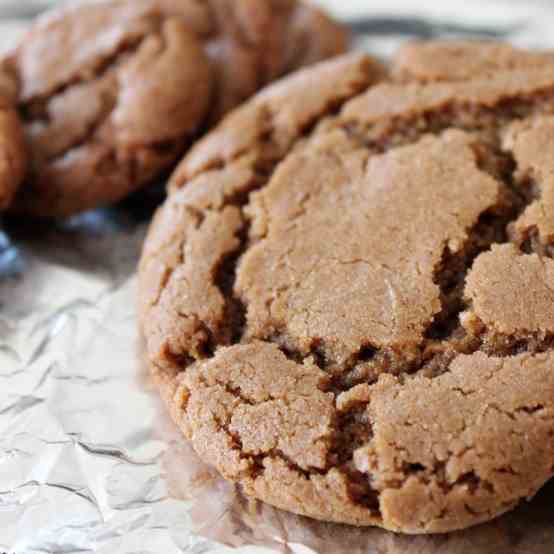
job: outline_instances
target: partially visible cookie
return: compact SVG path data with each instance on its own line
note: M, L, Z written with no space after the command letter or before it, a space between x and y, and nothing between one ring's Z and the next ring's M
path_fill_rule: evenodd
M18 115L14 105L16 90L15 82L8 76L0 71L0 211L6 210L10 205L24 176L26 165L26 150L23 129Z
M171 178L168 198L155 217L145 243L139 271L141 325L146 338L150 366L174 420L202 458L249 495L294 512L329 521L376 526L408 533L448 532L489 520L533 496L554 474L554 242L551 155L554 138L554 73L549 65L495 73L468 80L424 83L381 82L375 64L359 54L310 68L269 87L234 112L192 149Z
M491 75L499 71L528 69L550 67L554 64L554 53L550 51L536 51L520 49L507 44L489 41L455 41L439 40L437 41L425 41L409 43L399 49L392 61L392 74L397 79L408 81L415 80L427 82L436 81L462 80L482 76Z
M30 175L16 202L16 210L43 216L66 215L118 200L158 176L171 165L197 135L265 84L298 67L342 52L348 47L348 32L317 9L295 0L183 0L179 2L164 0L106 0L67 7L40 19L7 59L21 86L18 101L30 147L32 162Z

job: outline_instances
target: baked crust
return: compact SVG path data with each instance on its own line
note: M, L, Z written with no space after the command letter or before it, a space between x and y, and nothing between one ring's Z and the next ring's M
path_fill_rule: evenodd
M0 67L0 211L6 210L11 204L24 176L27 164L26 147L22 125L14 105L16 92L16 84L9 74Z

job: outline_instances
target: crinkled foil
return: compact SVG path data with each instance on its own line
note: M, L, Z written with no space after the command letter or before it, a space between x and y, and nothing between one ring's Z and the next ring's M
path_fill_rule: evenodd
M278 552L296 554L554 554L554 484L548 485L535 499L496 521L466 531L442 536L400 536L377 529L359 529L317 522L283 512L245 498L198 459L167 418L141 361L142 345L136 326L136 264L148 222L157 198L155 193L144 193L111 210L98 211L57 223L3 220L0 243L0 551L21 554L49 553L198 554ZM406 38L480 35L532 46L554 46L554 6L547 2L452 1L326 1L327 6L350 23L359 36L359 45L384 56ZM13 21L0 23L0 48L8 47L24 23ZM10 0L0 0L0 15L9 13ZM21 17L21 0L16 16Z

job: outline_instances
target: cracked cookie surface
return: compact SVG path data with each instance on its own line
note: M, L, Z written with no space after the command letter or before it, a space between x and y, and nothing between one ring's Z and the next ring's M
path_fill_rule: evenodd
M348 33L317 9L293 0L185 0L177 3L164 0L103 0L98 2L68 7L40 19L6 61L21 87L18 102L31 152L32 170L16 202L15 209L41 216L67 215L116 201L151 181L171 166L197 136L219 120L223 114L250 96L267 83L296 68L344 52L348 45Z
M24 176L27 163L26 147L22 125L14 105L14 98L16 87L12 79L7 75L0 73L0 211L6 210L11 204Z
M274 85L228 116L219 127L194 147L171 178L169 198L153 220L140 263L140 312L151 368L172 416L201 457L249 494L281 508L320 519L359 525L374 525L409 533L446 532L489 520L534 495L554 473L554 319L550 316L554 286L549 223L550 159L536 145L554 140L554 81L550 67L525 68L458 82L405 83L385 82L379 66L363 55L352 55L305 70Z

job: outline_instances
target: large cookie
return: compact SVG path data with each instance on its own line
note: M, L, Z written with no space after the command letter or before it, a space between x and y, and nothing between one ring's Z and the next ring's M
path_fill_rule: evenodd
M8 209L24 176L26 165L26 149L23 130L20 120L14 105L14 99L16 92L16 86L12 79L0 71L0 211Z
M43 216L66 215L118 200L158 176L182 154L193 138L266 83L298 67L343 52L348 44L348 33L316 9L295 0L109 0L68 7L38 20L8 60L20 85L19 104L32 154L32 171L17 201L16 209Z
M325 520L382 527L409 533L446 532L489 520L534 495L553 474L554 446L554 226L554 74L550 68L495 73L482 79L445 83L375 83L378 69L363 55L353 55L306 70L269 88L232 114L190 152L171 179L170 195L152 223L140 265L141 323L147 342L149 360L171 414L200 456L251 495L287 510Z

